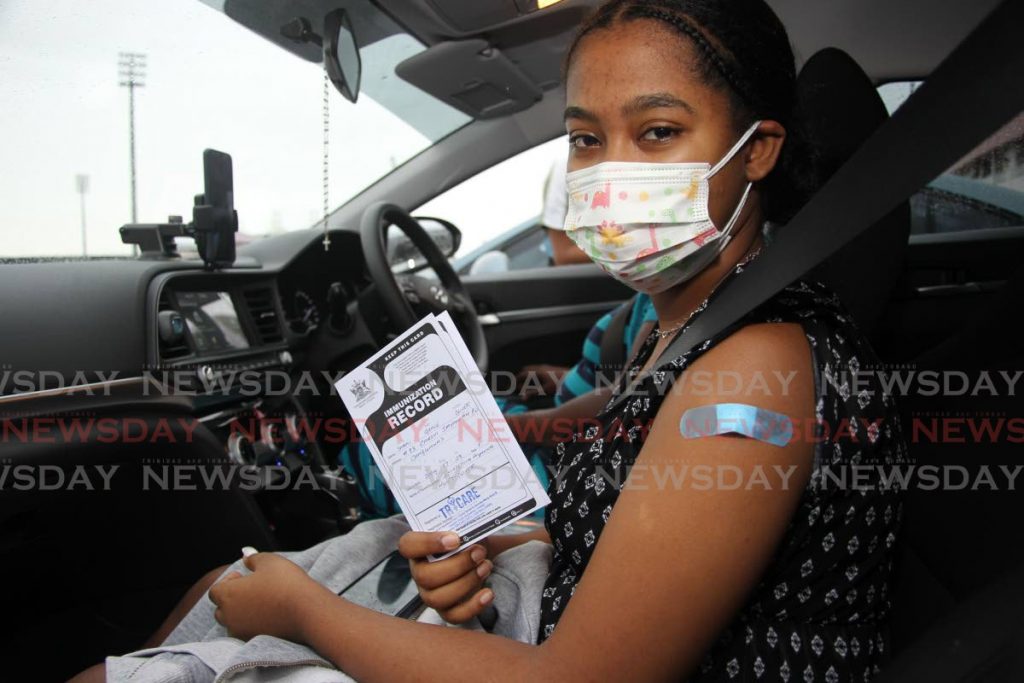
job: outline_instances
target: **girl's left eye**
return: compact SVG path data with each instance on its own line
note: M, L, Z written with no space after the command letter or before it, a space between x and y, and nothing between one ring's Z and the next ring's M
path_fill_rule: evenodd
M664 142L670 139L679 132L679 129L663 126L658 126L647 130L641 138L648 141L660 142Z

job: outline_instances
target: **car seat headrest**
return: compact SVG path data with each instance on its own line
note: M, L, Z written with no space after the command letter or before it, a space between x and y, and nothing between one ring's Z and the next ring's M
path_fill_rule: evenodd
M814 163L819 183L824 184L889 117L885 106L869 77L849 55L837 48L825 48L812 56L802 68L797 79L798 110L808 139L816 155ZM810 277L823 281L835 291L862 331L871 339L891 293L901 274L909 230L909 206L905 203L862 233L810 272Z
M868 76L848 54L838 48L826 48L814 54L805 64L797 77L798 107L808 136L817 150L819 171L823 182L834 173L889 116L882 100Z

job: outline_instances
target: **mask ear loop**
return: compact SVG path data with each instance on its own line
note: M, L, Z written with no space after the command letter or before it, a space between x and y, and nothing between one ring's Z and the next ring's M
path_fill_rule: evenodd
M758 120L752 124L720 161L712 167L710 171L705 175L705 179L709 179L725 166L748 141L757 130L762 120Z
M741 198L728 222L720 233L725 238L721 247L722 249L731 237L731 233L741 213L747 199L752 188L752 182L748 182Z
M724 167L749 140L757 130L762 120L757 120L752 124L727 153L708 173L704 179L708 179ZM731 238L731 232L741 213L752 187L752 182L748 182L741 198L726 225L719 233L720 237L718 252L723 250Z

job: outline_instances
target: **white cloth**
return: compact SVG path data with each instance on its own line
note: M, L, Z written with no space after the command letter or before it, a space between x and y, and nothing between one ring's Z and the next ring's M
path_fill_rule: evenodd
M212 617L215 607L205 594L160 646L105 659L107 682L158 683L265 683L283 681L290 683L354 683L353 679L305 645L266 635L257 636L246 642L233 637ZM496 621L486 630L477 618L458 627L489 632L523 642L534 643L539 629L540 599L551 561L551 546L536 540L503 552L495 558L492 572L485 583L494 590ZM337 593L396 548L398 538L409 529L403 516L397 516L364 522L348 534L327 540L303 551L280 553L306 570L311 577ZM435 624L443 623L436 611L428 609L416 620ZM249 572L239 559L225 571Z
M567 143L556 156L549 171L544 200L541 222L545 227L562 230L567 212L568 200L566 180L569 148Z

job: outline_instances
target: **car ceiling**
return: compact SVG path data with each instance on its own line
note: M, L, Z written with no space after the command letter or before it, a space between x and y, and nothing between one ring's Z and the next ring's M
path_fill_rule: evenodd
M839 47L849 52L876 82L925 76L997 4L999 0L835 0L767 0L787 26L799 63L823 47ZM547 9L523 14L518 10L532 0L376 0L377 4L428 45L445 40L484 37L506 54L543 89L555 87L559 82L560 58L575 25L601 0L564 0ZM305 59L318 59L318 50L310 44L295 44L280 36L280 27L292 17L308 16L317 30L318 19L339 6L361 15L369 0L223 0L223 11L242 24ZM371 40L381 37L381 33L368 26L362 38ZM214 5L218 0L203 0Z
M565 105L560 86L561 57L575 27L601 0L564 0L549 8L520 15L517 7L532 0L376 0L376 4L427 45L473 37L483 37L508 57L542 89L544 97L524 110L494 119L477 120L441 140L331 213L329 224L332 229L352 230L365 207L376 201L390 201L411 210L453 186L500 161L564 133L561 112ZM842 48L851 54L876 82L923 78L1000 2L993 0L767 0L787 26L799 63L827 45ZM364 14L370 0L202 0L210 4L223 3L223 11L252 30L305 59L318 60L317 49L289 42L280 36L280 25L300 12L312 19L342 7ZM458 26L449 16L453 7L473 10ZM503 14L515 18L495 23L487 18Z
M839 47L850 53L876 82L925 76L999 3L995 0L767 0L787 27L799 63L824 47ZM426 42L475 34L487 35L541 84L558 79L560 59L536 59L551 54L560 57L566 41L561 29L567 19L578 19L600 4L601 0L564 0L548 9L531 13L510 22L494 26L480 20L471 31L459 31L446 16L445 7L472 6L474 15L487 16L481 7L514 8L528 0L379 0L379 4ZM537 45L537 35L558 45ZM528 68L537 62L539 69ZM561 24L550 29L547 24Z

